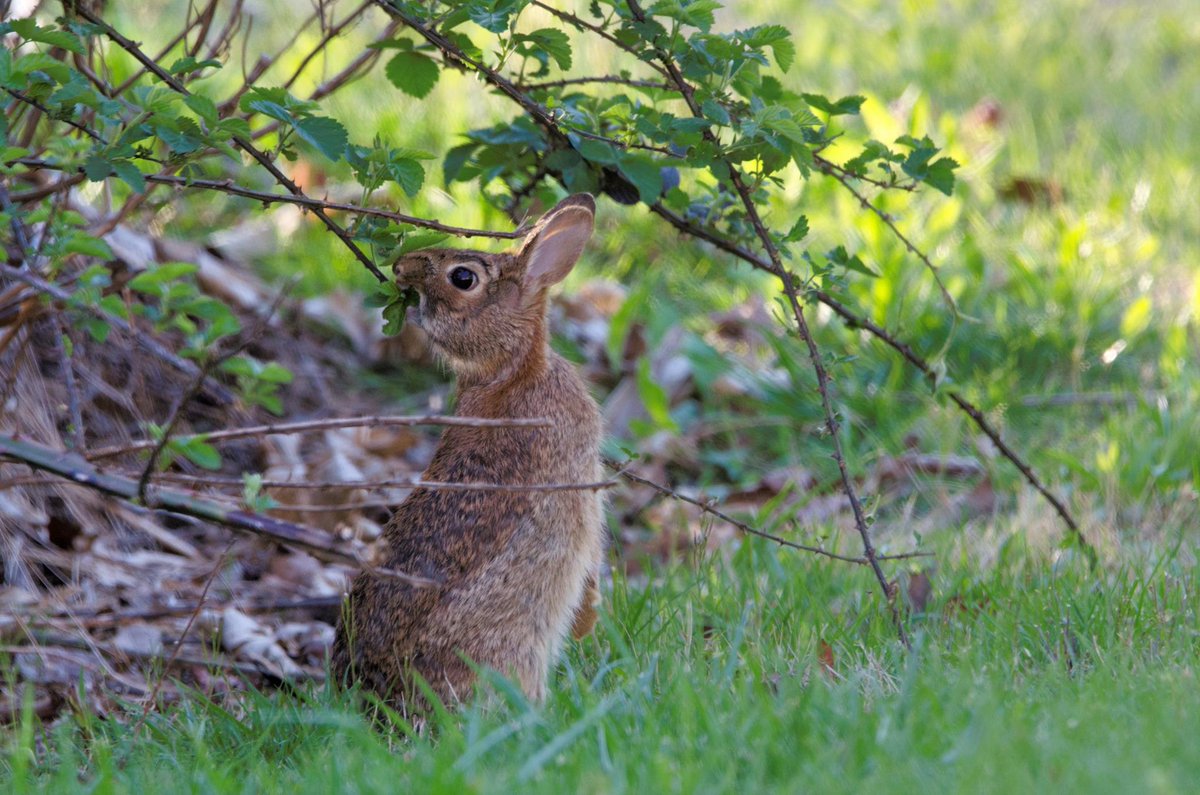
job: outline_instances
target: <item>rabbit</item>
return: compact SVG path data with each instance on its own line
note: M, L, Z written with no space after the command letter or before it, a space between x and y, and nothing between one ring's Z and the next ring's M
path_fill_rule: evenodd
M421 715L431 707L417 684L418 675L444 704L452 704L470 696L477 666L487 666L513 678L530 701L544 700L549 669L560 654L569 630L579 639L593 628L599 596L598 579L604 552L603 507L599 490L442 490L417 488L400 504L385 529L380 566L435 579L437 587L415 587L364 570L352 582L331 655L331 673L343 681L357 681L406 715ZM593 231L595 202L588 194L567 197L542 218L514 251L497 254L447 249L420 250L405 256L393 267L397 285L417 290L420 303L409 313L457 377L457 411L461 416L499 418L545 418L552 424L540 427L446 427L424 477L428 481L511 484L592 483L601 480L602 414L573 366L548 346L547 290L569 274Z

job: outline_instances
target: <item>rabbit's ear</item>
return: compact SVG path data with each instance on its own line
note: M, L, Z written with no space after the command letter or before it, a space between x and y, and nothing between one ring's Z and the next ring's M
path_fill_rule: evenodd
M595 206L593 198L587 194L576 194L563 200L540 221L520 251L525 263L524 284L536 290L541 290L562 280L577 261L593 231Z

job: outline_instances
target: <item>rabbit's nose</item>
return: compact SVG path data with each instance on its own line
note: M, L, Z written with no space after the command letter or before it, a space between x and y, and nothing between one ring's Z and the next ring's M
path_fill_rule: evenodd
M406 286L413 287L418 286L422 283L426 268L426 262L422 259L407 257L402 257L392 266L396 282L400 286Z

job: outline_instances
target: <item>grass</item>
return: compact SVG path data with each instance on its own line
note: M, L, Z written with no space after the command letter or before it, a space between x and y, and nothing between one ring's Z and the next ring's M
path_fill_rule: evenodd
M618 580L599 636L570 651L544 708L530 707L509 686L436 724L431 737L411 738L393 724L373 729L347 699L319 689L300 696L255 693L223 706L198 695L150 720L138 738L127 724L82 716L52 729L35 768L30 724L17 729L5 758L12 791L365 792L755 792L892 790L949 792L1080 791L1187 792L1200 768L1200 696L1194 667L1200 647L1197 571L1169 557L1094 575L1077 559L1054 568L1022 548L982 575L965 559L935 575L940 596L912 621L914 649L903 654L881 615L866 574L789 554L756 542L693 570L680 566L649 588Z
M695 569L675 566L648 582L617 580L597 637L570 651L544 707L529 707L506 690L439 723L432 737L410 738L398 726L371 727L348 698L320 690L300 695L254 693L222 704L198 695L155 715L136 738L125 722L82 714L47 729L26 718L3 737L0 787L14 791L315 791L531 792L988 791L1187 792L1200 780L1198 522L1200 397L1200 216L1196 212L1200 118L1200 20L1185 0L1149 4L964 0L803 4L779 0L737 8L730 16L785 22L797 33L799 54L788 85L836 94L867 91L871 97L848 139L928 130L965 164L956 194L891 198L885 207L934 259L967 320L953 325L926 273L834 183L796 181L775 214L810 213L815 250L847 239L882 276L847 287L858 305L932 355L954 334L944 361L954 383L979 402L1069 500L1105 553L1097 572L1055 546L1062 529L1005 466L992 467L999 492L1017 494L994 519L930 528L923 542L937 553L934 601L912 623L914 651L900 650L866 572L801 557L752 541ZM585 273L624 281L653 341L673 323L690 327L695 367L719 369L723 360L702 341L706 314L771 289L768 282L669 236L641 211L606 208ZM879 346L817 315L823 348L853 359L835 368L850 457L858 470L915 435L927 450L972 450L975 431ZM375 80L330 104L363 141L379 130L394 143L445 151L458 131L509 112L498 99L480 97L465 76L446 74L423 115ZM768 429L714 437L721 478L751 480L781 460L824 462L827 440ZM268 273L303 272L311 293L365 281L329 236L307 225L262 264ZM742 410L807 429L819 422L802 353L788 340L779 349L795 380ZM503 225L460 186L448 194L432 189L400 208L465 224ZM1060 184L1062 202L1027 204L1002 195L1013 178ZM1005 116L999 129L972 127L971 110L989 97ZM1118 394L1115 404L1046 404L1035 399L1096 392ZM707 394L691 411L698 422L732 408ZM210 210L180 224L220 225L228 214L209 196Z

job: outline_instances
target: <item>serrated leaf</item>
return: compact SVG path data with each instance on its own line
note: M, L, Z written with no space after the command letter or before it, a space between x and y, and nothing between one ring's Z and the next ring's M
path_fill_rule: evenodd
M447 153L443 162L443 181L448 185L457 178L479 145L475 143L468 143L451 148Z
M210 125L216 124L218 120L218 111L214 102L209 98L200 94L193 93L184 98L184 103L205 122Z
M344 126L335 120L326 117L310 116L293 120L293 126L300 137L331 160L338 160L343 156L348 142L348 135Z
M416 159L406 158L400 158L389 163L388 170L389 175L405 192L409 197L416 196L423 184L425 175L423 166Z
M68 31L40 27L34 18L28 17L22 19L10 20L5 26L25 39L30 41L48 44L53 47L60 47L79 55L84 55L86 51L78 37Z
M97 153L93 154L86 158L83 164L83 171L90 181L102 181L108 177L112 172L112 165L108 159Z
M705 118L723 126L729 126L731 119L729 113L722 105L713 99L707 99L702 103L701 108Z
M521 40L531 42L539 47L553 59L560 69L565 70L570 69L572 65L572 51L569 38L563 31L550 28L543 28L520 36Z
M430 58L414 51L400 51L386 64L385 73L391 83L405 93L416 98L423 98L429 94L438 81L440 71L437 63Z
M923 181L948 196L952 194L956 179L954 171L959 165L953 158L943 157L934 161L929 165Z
M790 243L797 242L804 239L809 234L809 224L806 216L801 215L796 222L784 237L784 241Z
M144 193L146 189L146 182L143 173L131 162L127 160L119 160L111 162L113 171L119 178L130 186L136 193Z

